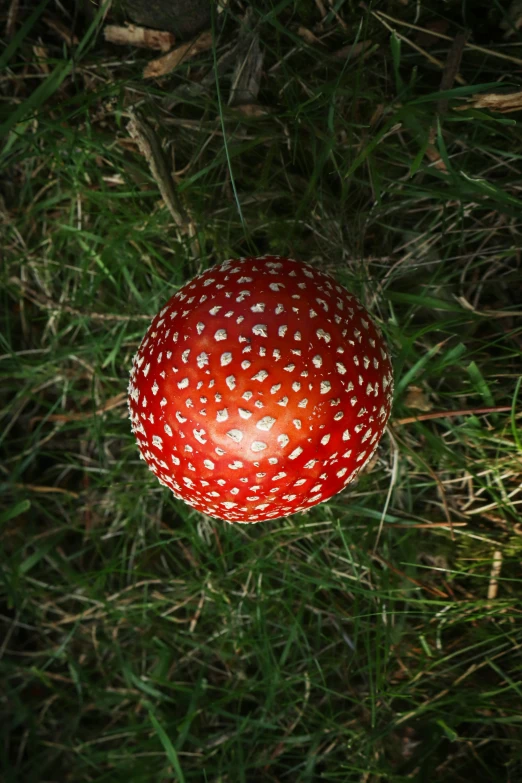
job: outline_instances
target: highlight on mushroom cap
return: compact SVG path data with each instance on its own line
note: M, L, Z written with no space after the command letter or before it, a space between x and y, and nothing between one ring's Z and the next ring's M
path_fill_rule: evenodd
M129 387L129 413L141 456L160 481L178 497L200 511L231 522L256 522L286 516L324 502L343 489L374 454L390 414L393 391L392 364L382 335L361 303L330 276L296 260L274 256L231 259L202 273L182 287L155 316L133 361Z

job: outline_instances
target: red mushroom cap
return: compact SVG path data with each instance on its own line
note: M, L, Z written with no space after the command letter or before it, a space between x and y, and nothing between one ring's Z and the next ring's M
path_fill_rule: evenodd
M393 386L392 365L381 333L357 299L328 275L292 259L270 256L229 260L200 274L176 293L154 319L134 359L129 386L130 417L141 455L160 481L191 506L207 514L233 522L256 522L288 515L323 502L344 488L374 454L390 414Z

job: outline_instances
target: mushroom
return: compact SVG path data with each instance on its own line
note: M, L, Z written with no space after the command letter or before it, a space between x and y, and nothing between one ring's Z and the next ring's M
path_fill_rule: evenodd
M390 414L393 387L392 366L382 335L358 300L329 275L293 259L274 256L233 259L205 271L183 286L155 316L134 358L129 385L130 417L141 455L161 483L195 509L230 522L250 523L286 516L326 501L352 481L374 454Z

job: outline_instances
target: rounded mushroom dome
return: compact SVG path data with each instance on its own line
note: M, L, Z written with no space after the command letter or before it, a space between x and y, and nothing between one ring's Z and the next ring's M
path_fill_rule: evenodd
M323 502L344 488L374 454L390 414L393 390L392 364L382 335L356 297L341 286L330 276L296 260L274 256L229 260L202 273L182 287L155 316L133 361L129 387L129 413L141 455L159 480L179 498L204 513L232 522L256 522L289 515Z

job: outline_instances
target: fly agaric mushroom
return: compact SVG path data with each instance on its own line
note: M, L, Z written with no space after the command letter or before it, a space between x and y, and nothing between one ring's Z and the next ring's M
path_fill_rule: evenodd
M182 287L156 315L134 359L129 386L129 405L132 427L142 456L162 484L199 511L232 522L255 522L285 516L325 501L344 488L373 456L390 414L393 384L392 367L383 337L360 302L330 276L292 259L269 256L229 260L208 270Z

